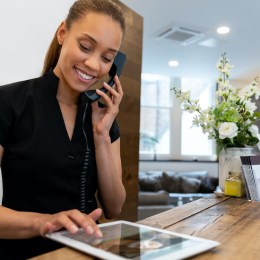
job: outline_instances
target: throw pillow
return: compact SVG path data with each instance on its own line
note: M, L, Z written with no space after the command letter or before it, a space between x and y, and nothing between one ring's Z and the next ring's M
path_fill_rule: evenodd
M201 184L201 180L194 178L184 176L180 177L182 178L182 192L185 193L197 193L199 190Z
M182 192L181 189L181 184L182 180L180 176L176 176L173 174L168 174L164 172L163 173L161 179L161 185L162 189L170 193L178 193Z
M161 184L161 177L160 175L150 174L143 174L141 177L139 174L139 183L140 191L158 191L162 189Z
M210 177L208 177L203 180L202 180L199 190L200 193L213 193L215 191L218 184L218 178Z

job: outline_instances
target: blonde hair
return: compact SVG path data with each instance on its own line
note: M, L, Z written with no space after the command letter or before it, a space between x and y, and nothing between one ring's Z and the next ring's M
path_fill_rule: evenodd
M123 33L125 32L125 20L124 15L121 9L113 1L109 0L76 0L70 8L67 16L65 22L68 29L69 30L74 22L82 18L87 14L91 12L108 15L115 21L119 23ZM55 67L58 61L60 54L61 46L58 42L57 37L58 28L50 45L45 58L42 73L42 75L49 71L50 69Z

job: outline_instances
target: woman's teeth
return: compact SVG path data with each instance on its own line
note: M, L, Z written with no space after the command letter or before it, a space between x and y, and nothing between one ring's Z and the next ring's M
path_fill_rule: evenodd
M76 69L77 74L81 77L86 80L89 80L93 78L93 77L86 74L81 71L80 71Z

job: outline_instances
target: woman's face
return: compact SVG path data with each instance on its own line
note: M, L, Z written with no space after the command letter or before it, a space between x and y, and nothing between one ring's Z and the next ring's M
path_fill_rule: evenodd
M119 24L110 17L106 15L93 13L88 13L86 16L76 22L74 22L69 30L66 27L65 23L62 23L57 33L58 40L62 45L60 56L57 65L54 70L55 74L60 78L60 84L75 92L83 92L87 90L100 79L106 75L109 71L113 62L113 60L119 49L121 44L123 33Z

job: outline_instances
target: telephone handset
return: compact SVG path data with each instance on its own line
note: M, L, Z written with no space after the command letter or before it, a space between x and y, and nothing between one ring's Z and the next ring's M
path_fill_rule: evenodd
M112 87L114 84L114 76L116 75L119 77L121 73L126 60L126 56L124 53L120 52L118 52L115 58L111 68L109 72L109 81L106 83ZM90 102L92 102L97 101L100 97L101 96L96 93L96 90L89 90L85 92L85 93ZM105 93L107 92L107 91L103 86L100 90Z

